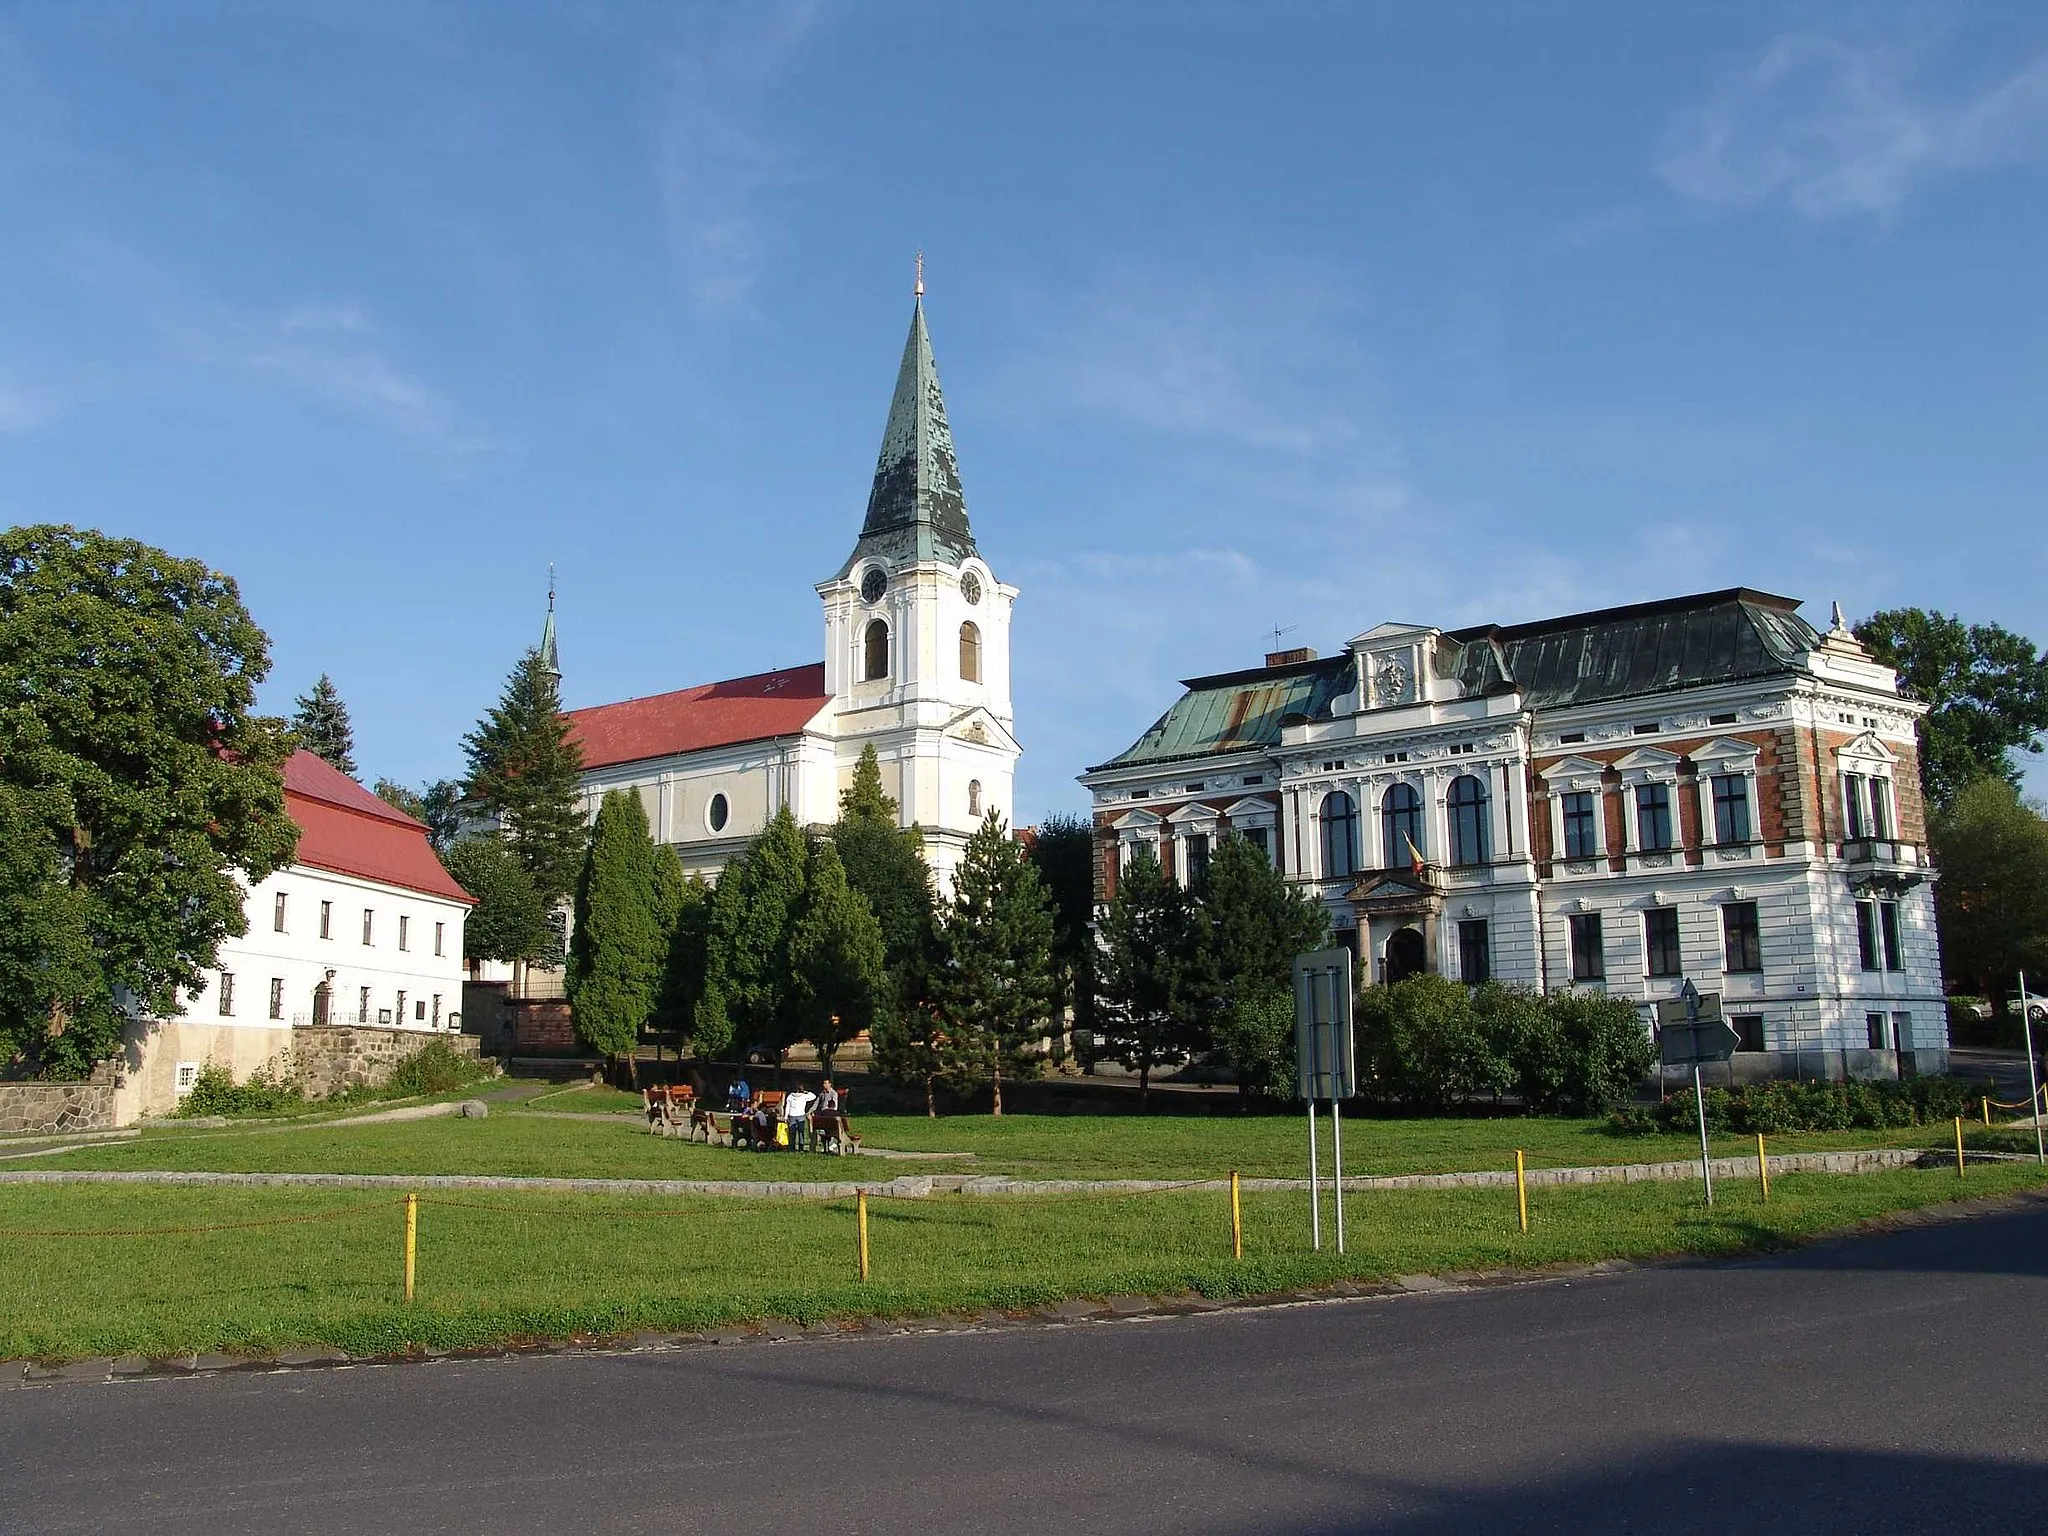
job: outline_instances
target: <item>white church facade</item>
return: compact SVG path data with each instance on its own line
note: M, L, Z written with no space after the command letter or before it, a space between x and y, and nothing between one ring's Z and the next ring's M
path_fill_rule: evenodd
M638 792L657 840L675 847L686 870L713 876L784 806L804 825L829 825L864 747L876 749L885 792L896 799L904 826L917 825L941 890L947 887L968 838L990 810L1009 817L1017 757L1011 696L1010 614L1018 590L1001 582L975 545L924 313L921 279L863 524L851 551L815 592L822 605L823 661L568 712L586 767L581 781L588 815L613 788ZM552 661L555 642L551 617L544 648Z

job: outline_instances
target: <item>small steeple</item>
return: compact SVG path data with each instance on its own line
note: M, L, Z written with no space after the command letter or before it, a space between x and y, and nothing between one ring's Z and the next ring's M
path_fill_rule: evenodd
M538 648L542 657L558 686L563 676L559 663L555 618L555 569L551 562L549 572L548 605L541 641Z
M977 553L969 524L952 437L922 305L924 286L922 252L918 253L912 319L886 424L859 544L845 570L863 555L957 563Z

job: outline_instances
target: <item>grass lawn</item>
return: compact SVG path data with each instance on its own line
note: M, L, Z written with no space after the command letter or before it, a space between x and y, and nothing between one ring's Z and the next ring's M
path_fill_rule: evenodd
M870 1144L899 1150L972 1151L973 1161L890 1162L783 1153L762 1154L651 1136L639 1118L576 1120L500 1111L483 1121L444 1119L351 1126L279 1126L152 1130L132 1141L89 1145L34 1161L37 1169L148 1169L239 1172L316 1172L574 1177L882 1181L901 1173L973 1172L1044 1178L1202 1178L1239 1172L1249 1177L1302 1177L1306 1161L1305 1121L1291 1116L1232 1118L1096 1116L864 1116L854 1122ZM1684 1136L1615 1137L1594 1122L1537 1118L1375 1120L1347 1119L1345 1145L1347 1175L1510 1169L1518 1146L1532 1168L1696 1158L1697 1138ZM1945 1126L1807 1134L1770 1137L1772 1152L1889 1146L1947 1146ZM1754 1154L1754 1138L1716 1137L1716 1154ZM548 1101L549 1108L581 1098L578 1094ZM1323 1158L1328 1157L1328 1123L1323 1119Z
M2048 1183L2032 1165L1974 1166L1965 1182L1948 1172L1909 1170L1857 1176L1797 1175L1776 1179L1768 1206L1746 1181L1725 1183L1711 1212L1690 1185L1603 1186L1541 1191L1532 1204L1533 1233L1518 1234L1511 1191L1395 1191L1348 1200L1350 1255L1308 1253L1305 1195L1247 1196L1245 1261L1230 1259L1227 1196L1211 1193L871 1202L872 1283L856 1280L853 1202L581 1199L487 1193L421 1199L418 1302L401 1301L402 1201L347 1191L1 1186L0 1355L50 1358L223 1349L253 1353L322 1342L360 1353L706 1326L767 1316L797 1319L1026 1307L1070 1296L1197 1291L1212 1296L1261 1293L1336 1279L1624 1256L1719 1255L1774 1247L1881 1212ZM278 1220L291 1224L140 1236L87 1234Z

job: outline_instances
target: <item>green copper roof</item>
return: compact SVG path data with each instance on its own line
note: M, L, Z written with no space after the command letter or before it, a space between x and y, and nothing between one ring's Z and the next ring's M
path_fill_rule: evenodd
M555 598L551 566L548 607L543 633L538 649L549 671L559 684L562 676L559 660L554 608Z
M1132 746L1100 768L1167 762L1280 745L1282 721L1288 716L1327 717L1333 700L1356 685L1349 654L1336 657L1192 680L1183 683L1188 691Z
M950 427L920 299L916 304L884 433L861 537L842 574L864 555L895 561L938 560L955 565L975 553Z

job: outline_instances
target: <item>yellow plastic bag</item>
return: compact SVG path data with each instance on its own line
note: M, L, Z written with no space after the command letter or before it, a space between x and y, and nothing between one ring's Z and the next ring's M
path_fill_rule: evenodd
M778 1147L787 1147L790 1143L789 1126L787 1121L777 1120L775 1131L775 1142Z

